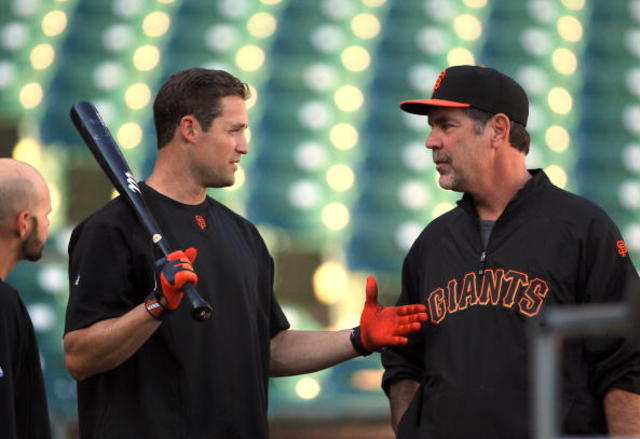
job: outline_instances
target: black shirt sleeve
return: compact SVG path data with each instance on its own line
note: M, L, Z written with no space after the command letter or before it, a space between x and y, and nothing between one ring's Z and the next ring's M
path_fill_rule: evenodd
M270 300L269 301L270 305L269 324L270 338L274 337L280 332L291 327L274 293L275 271L275 264L264 242L257 229L252 226L253 232L258 242L258 247L262 254L261 258L266 262L260 275L266 276L262 283L265 287L269 289Z
M72 234L69 247L69 272L70 294L67 310L65 332L76 330L90 325L101 320L121 316L142 302L148 293L154 288L155 276L153 268L153 252L150 242L147 248L136 245L141 236L147 236L138 231L139 226L137 221L124 221L119 224L106 217L90 219L76 228ZM141 290L140 285L146 286Z
M585 302L604 302L621 301L632 294L640 294L640 282L636 271L628 255L619 231L610 219L604 214L591 222L588 241L585 247L582 270L583 276L582 282ZM588 338L584 342L584 351L589 370L589 381L591 389L597 397L602 398L608 390L615 387L640 394L640 351L637 341L628 337L614 336Z
M388 396L390 385L395 381L408 379L421 382L424 374L424 351L422 330L408 334L409 342L403 346L390 347L383 350L381 356L382 364L385 369L382 382L382 388ZM420 303L416 279L415 278L416 272L413 266L413 252L412 250L404 261L402 275L402 292L396 304L398 306L410 304Z

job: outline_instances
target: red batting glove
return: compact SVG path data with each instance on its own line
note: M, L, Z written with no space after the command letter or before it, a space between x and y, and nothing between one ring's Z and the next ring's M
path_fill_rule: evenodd
M366 287L366 300L360 320L360 335L359 340L363 348L370 353L392 345L405 345L409 340L402 335L421 329L421 323L428 320L425 304L416 304L400 306L384 307L377 303L378 286L374 277L368 276Z
M176 251L171 253L159 261L161 263L159 271L159 275L163 297L166 302L162 304L165 309L170 310L175 310L179 305L184 295L182 289L186 283L190 283L195 286L198 280L198 277L194 270L192 265L197 257L197 250L194 248L189 248L183 251Z

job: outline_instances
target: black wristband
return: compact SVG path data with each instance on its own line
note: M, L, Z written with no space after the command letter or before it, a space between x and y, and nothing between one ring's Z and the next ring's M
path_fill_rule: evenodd
M153 318L157 320L163 320L165 316L166 311L165 307L161 304L158 292L156 291L152 291L145 300L144 304L146 309Z
M373 353L366 349L362 343L361 338L361 334L360 327L358 326L351 329L350 340L355 351L362 356L367 356Z

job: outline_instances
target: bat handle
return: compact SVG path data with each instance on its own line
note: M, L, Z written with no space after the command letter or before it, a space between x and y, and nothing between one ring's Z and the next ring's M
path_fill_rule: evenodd
M187 297L191 303L193 309L192 312L192 316L194 320L201 321L209 320L211 318L213 310L211 306L201 297L191 282L184 285L183 290Z

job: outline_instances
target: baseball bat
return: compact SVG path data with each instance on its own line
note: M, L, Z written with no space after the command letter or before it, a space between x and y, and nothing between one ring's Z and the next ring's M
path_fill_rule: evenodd
M74 104L70 111L71 120L94 156L100 166L122 197L129 203L150 235L153 242L166 257L171 252L162 234L156 221L148 209L135 178L117 144L93 104L85 101L81 101ZM187 283L183 289L193 308L192 315L193 319L200 321L207 320L212 316L212 308L198 293L193 284Z

